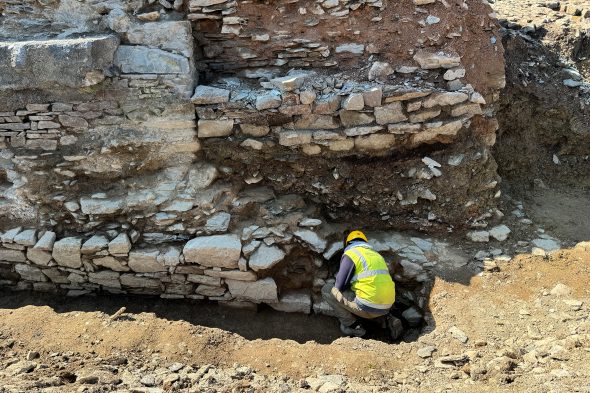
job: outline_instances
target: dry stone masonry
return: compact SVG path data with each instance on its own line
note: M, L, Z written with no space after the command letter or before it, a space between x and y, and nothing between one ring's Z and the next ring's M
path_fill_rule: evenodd
M400 236L391 230L412 229L434 234L476 225L491 217L499 190L495 163L490 153L497 127L496 105L504 80L503 53L495 17L487 2L479 0L349 1L117 0L13 0L0 3L0 283L11 288L66 292L72 296L100 291L157 295L167 298L206 299L244 308L264 302L283 312L331 312L318 295L332 273L341 250L342 234L353 227L375 229L373 244L390 257L391 269L399 283L399 313L410 326L417 326L424 316L429 283L438 266L460 266L466 259L431 240Z

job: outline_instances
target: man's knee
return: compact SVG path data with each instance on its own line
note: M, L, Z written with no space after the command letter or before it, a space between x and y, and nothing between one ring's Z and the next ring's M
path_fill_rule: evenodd
M322 297L325 299L327 299L333 297L332 292L332 288L334 288L334 282L330 281L329 281L325 283L321 290Z

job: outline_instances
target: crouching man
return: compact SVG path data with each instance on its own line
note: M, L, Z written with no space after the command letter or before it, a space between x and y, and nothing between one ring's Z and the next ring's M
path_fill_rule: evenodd
M336 277L335 285L327 284L322 288L322 298L332 306L340 322L340 329L345 335L361 337L367 332L358 321L357 317L371 319L387 315L395 300L395 286L383 257L371 248L365 235L360 231L352 231L348 236L345 242L345 248Z

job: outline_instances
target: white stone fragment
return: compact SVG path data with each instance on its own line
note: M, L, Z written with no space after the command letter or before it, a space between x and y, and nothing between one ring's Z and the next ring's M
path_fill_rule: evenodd
M503 241L507 239L509 234L511 233L511 230L505 225L500 225L495 227L494 227L489 231L489 235L499 241Z

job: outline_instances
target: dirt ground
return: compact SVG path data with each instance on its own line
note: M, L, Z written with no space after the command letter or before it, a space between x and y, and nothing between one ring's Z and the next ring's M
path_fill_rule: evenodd
M497 0L493 8L513 28L536 26L527 38L518 37L507 42L507 89L497 146L494 152L502 176L504 193L500 208L505 214L504 222L513 229L510 240L500 247L514 258L509 262L500 262L498 268L475 276L467 271L464 279L440 274L431 290L429 307L436 327L414 341L397 343L341 337L334 318L279 313L263 308L258 313L197 303L133 297L89 297L73 299L44 294L0 292L0 393L29 392L292 392L303 391L336 392L590 392L590 249L588 152L587 134L568 134L572 115L580 125L590 116L587 107L580 110L578 95L562 85L563 74L553 69L556 59L572 49L568 35L579 20L543 5L540 1ZM565 248L543 256L519 252L521 244L545 232L560 240ZM459 233L448 241L472 255L479 249L498 246L468 243ZM524 224L510 212L520 202L532 224ZM127 309L119 318L110 318L123 306ZM572 1L573 5L587 8L584 1ZM550 78L540 84L539 75Z
M437 329L413 342L395 345L372 340L339 338L334 322L323 318L263 312L255 316L244 311L159 302L142 304L140 299L80 299L66 301L36 294L4 293L0 304L0 370L1 391L150 391L140 383L135 387L99 375L95 384L84 384L86 374L97 369L122 378L125 373L148 374L177 363L198 370L204 366L220 370L234 370L244 366L262 378L279 378L294 390L305 389L306 382L325 374L342 376L344 382L335 391L503 391L590 391L590 320L588 316L590 292L586 282L590 272L590 245L558 251L546 257L521 255L500 266L500 271L473 278L468 286L437 279L430 304ZM215 383L202 377L210 391L265 391L275 389L273 383L259 386L247 378L233 378L241 387L226 384L215 388ZM46 390L35 386L40 380L60 377L59 390ZM17 372L31 351L39 353L30 372ZM131 311L116 320L109 320L120 304L126 304ZM430 356L421 358L418 351L429 346L435 348ZM124 364L112 366L114 359L125 358ZM317 337L316 341L306 341L312 334Z

